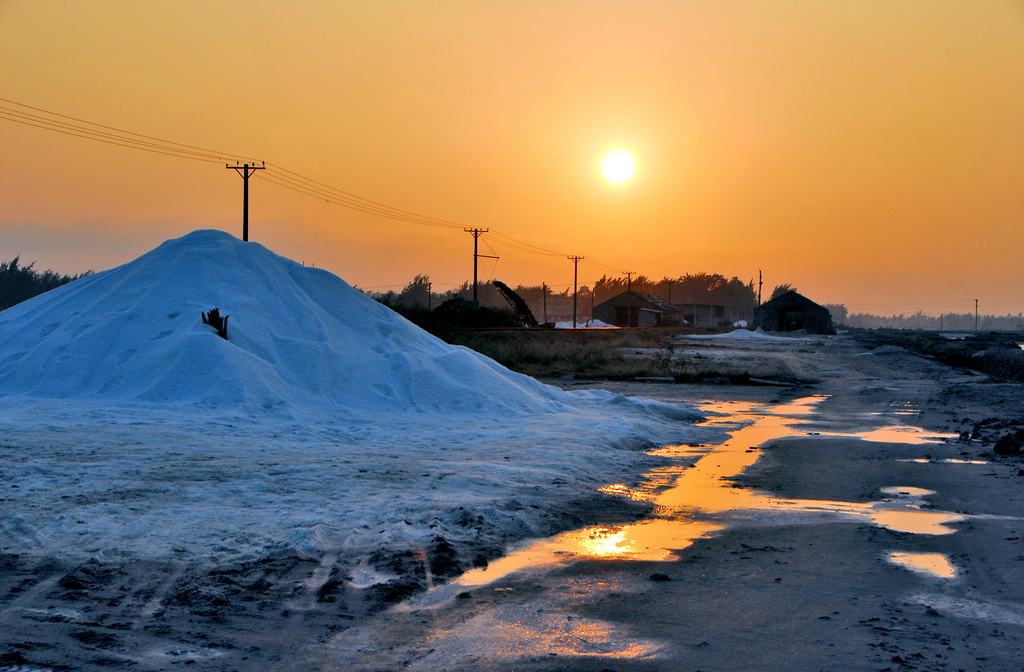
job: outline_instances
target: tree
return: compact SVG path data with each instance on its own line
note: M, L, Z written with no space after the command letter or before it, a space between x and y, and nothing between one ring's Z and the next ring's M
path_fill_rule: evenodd
M0 262L0 310L3 310L50 290L79 278L91 275L92 270L80 275L62 275L50 270L40 272L33 270L34 262L26 266L20 266L20 257L16 256L13 260L6 262Z
M429 296L431 288L430 276L418 274L414 278L410 283L408 283L399 295L397 300L399 304L405 307L418 307L427 308L431 302Z
M773 291L769 299L769 300L774 299L790 291L797 291L796 287L788 283L784 283L776 286Z

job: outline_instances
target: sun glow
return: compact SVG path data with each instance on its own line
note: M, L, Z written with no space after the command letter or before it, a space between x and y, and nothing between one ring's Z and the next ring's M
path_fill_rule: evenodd
M606 180L614 184L621 184L626 182L631 179L635 171L635 161L631 154L625 150L619 149L609 152L602 161L601 170Z

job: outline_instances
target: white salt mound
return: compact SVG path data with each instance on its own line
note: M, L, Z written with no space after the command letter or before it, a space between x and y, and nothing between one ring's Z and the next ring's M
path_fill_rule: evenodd
M796 338L783 336L777 336L768 334L760 327L752 331L744 328L739 328L727 333L704 335L684 335L679 338L693 340L725 340L748 341L778 341L795 342L801 340Z
M536 412L556 409L569 398L564 392L508 370L469 349L446 345L325 270L308 268L273 253L257 243L245 243L224 232L207 230L171 240L128 264L73 282L0 313L0 396L91 399L108 402L184 402L205 407L345 409L379 412ZM228 319L228 341L201 320L201 313L216 307Z

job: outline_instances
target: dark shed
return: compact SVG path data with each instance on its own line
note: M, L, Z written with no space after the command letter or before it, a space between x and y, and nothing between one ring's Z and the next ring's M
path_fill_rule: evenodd
M789 291L761 305L755 312L755 318L758 325L766 331L790 331L805 330L809 333L822 334L834 334L835 330L830 313L826 308L814 302L795 291Z
M605 323L621 327L637 327L678 326L684 323L682 310L655 296L632 291L626 291L594 307L593 318Z

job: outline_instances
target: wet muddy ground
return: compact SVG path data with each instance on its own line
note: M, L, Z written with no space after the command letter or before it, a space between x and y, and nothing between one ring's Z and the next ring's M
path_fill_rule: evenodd
M136 669L273 670L1007 670L1024 669L1024 521L1024 461L992 454L993 435L966 442L952 439L986 419L1009 423L1024 405L1021 386L1000 384L891 348L870 351L847 339L835 338L765 344L700 344L708 356L780 357L818 383L795 387L614 383L614 391L698 404L729 413L711 420L733 434L725 446L685 446L664 451L664 464L634 483L609 484L605 494L580 495L590 514L578 517L579 530L533 546L455 579L471 562L440 541L422 557L390 558L396 580L375 587L329 563L293 557L264 558L236 567L185 567L156 563L110 566L92 562L73 566L12 555L0 556L0 670ZM864 441L853 434L895 427L903 430ZM768 435L742 429L761 423Z

